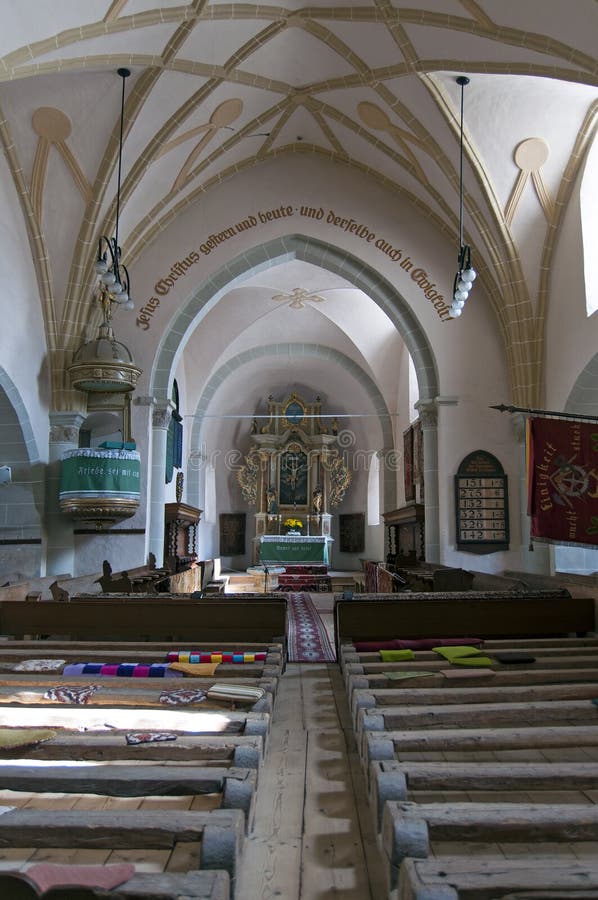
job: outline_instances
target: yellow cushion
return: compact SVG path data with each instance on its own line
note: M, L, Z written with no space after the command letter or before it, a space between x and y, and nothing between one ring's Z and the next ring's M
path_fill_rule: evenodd
M188 677L212 677L214 674L220 663L195 663L173 662L175 663L170 663L169 668L181 672Z
M49 740L56 736L56 731L48 729L22 728L0 728L0 749L6 750L35 744Z

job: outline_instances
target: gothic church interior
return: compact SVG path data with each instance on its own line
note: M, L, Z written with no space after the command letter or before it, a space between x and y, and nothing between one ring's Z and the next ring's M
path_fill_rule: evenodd
M266 559L273 579L299 539L315 553L309 564L323 564L338 580L302 582L321 591L320 611L330 626L334 590L362 585L365 563L401 551L415 562L543 586L563 574L591 595L598 563L595 549L531 541L526 495L525 411L536 409L593 417L598 414L598 8L595 0L281 0L278 3L228 3L225 0L0 0L0 245L7 274L0 294L0 591L39 590L45 600L52 584L71 581L97 592L104 560L116 574L146 568L148 560L181 573L192 560L215 561L223 577L256 578L252 588L261 593ZM357 785L350 719L334 717L344 689L339 673L288 669L287 702L301 709L310 744L288 709L274 742L273 761L295 751L307 771L317 732L331 727L330 757L324 747L318 764L348 766ZM477 537L468 524L455 482L482 459L501 490L495 526ZM357 816L363 846L363 880L343 889L305 842L312 876L305 875L303 894L298 886L284 896L316 900L320 877L348 899L388 895L374 874L374 837ZM262 818L263 847L251 849L253 871L262 871L270 832ZM272 882L301 885L295 858ZM101 280L107 264L119 263L122 291ZM112 490L115 461L123 462L118 490ZM322 825L315 800L309 812L314 830ZM458 279L474 270L454 304ZM319 709L312 693L332 690ZM367 803L355 787L356 809Z

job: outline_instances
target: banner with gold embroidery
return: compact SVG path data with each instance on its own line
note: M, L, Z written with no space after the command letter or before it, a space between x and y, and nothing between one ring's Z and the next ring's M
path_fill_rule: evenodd
M585 546L598 546L598 424L545 418L528 418L527 429L528 512L531 517L531 539L546 542Z

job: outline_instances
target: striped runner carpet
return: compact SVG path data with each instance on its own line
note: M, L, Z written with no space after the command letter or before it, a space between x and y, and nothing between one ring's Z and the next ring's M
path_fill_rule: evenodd
M289 662L336 662L336 656L321 618L309 594L305 592L288 593L288 656Z

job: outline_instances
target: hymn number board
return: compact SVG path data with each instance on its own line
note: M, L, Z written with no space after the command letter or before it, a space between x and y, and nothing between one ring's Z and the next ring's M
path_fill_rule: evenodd
M507 478L499 461L486 451L478 450L466 457L459 467L458 473L455 477L457 549L477 553L488 553L508 549L509 541L508 500Z

